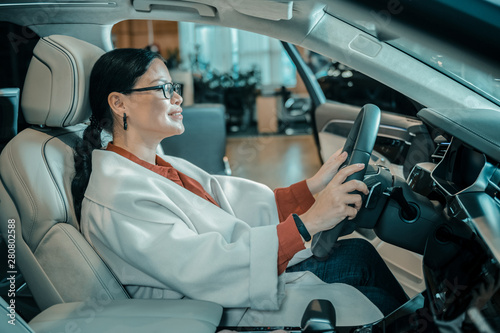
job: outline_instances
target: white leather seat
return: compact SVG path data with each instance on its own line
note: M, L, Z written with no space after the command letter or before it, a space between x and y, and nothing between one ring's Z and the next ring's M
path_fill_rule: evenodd
M223 311L219 305L207 302L185 301L164 301L142 300L138 307L136 300L130 300L126 291L94 250L79 232L79 225L74 213L71 186L74 169L73 147L80 138L86 125L82 124L90 115L88 100L88 80L93 63L105 52L95 46L72 37L55 35L42 38L35 48L24 86L21 105L26 121L34 126L23 131L8 143L0 156L0 232L7 236L7 220L14 219L16 236L16 261L41 311L60 303L81 302L82 306L97 302L104 310L97 314L98 322L105 326L123 319L123 313L143 314L147 319L140 322L151 322L152 332L169 318L170 326L164 327L163 332L214 332ZM61 314L58 318L70 317L83 324L82 315L75 311L74 305L57 305L56 309L38 319L40 330L44 331L41 321L54 321L54 313ZM98 331L95 326L91 328L80 327L84 332ZM155 307L162 309L161 313L147 314ZM134 332L142 328L131 326L129 330ZM191 310L178 312L179 307ZM125 333L127 328L119 330Z

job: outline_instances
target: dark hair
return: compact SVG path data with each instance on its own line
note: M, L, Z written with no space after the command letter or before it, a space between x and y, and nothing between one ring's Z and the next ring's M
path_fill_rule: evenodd
M136 82L148 69L150 65L155 58L163 60L159 54L143 49L116 49L102 55L95 64L91 72L89 86L89 99L92 112L90 119L90 125L84 130L82 141L77 144L74 157L75 167L75 174L71 187L76 217L81 219L81 205L89 181L92 168L91 162L92 151L102 147L101 134L103 129L112 135L113 125L113 115L108 103L108 97L110 93L124 91L133 88Z

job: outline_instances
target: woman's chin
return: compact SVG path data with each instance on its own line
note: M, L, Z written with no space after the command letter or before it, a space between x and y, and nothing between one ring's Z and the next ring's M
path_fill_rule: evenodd
M174 127L170 126L166 131L163 132L167 135L165 136L168 137L179 135L184 133L185 129L182 123Z
M185 130L183 126L182 129L179 129L178 133L174 134L175 135L179 135L183 134Z

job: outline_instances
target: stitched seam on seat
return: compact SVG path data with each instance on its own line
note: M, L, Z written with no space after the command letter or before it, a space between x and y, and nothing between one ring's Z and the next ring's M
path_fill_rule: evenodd
M53 136L51 137L43 143L42 148L42 157L45 164L48 172L57 191L59 195L59 198L62 204L64 213L64 218L63 222L67 223L68 221L68 216L67 207L60 189L56 181L52 171L47 161L45 151L46 146L50 140L54 139L55 138L61 135L56 135L58 136Z
M75 98L74 91L75 93L75 79L73 62L71 58L65 50L64 48L59 45L53 40L49 38L46 38L45 41L46 41L48 46L50 46L56 50L57 50L68 59L68 62L72 71L72 78L73 88L72 93L71 104L68 109L65 116L62 120L60 124L61 127L64 127L64 124L70 115L72 110L74 106Z
M106 266L109 272L115 279L122 290L127 299L131 299L132 298L121 282L117 276L109 266L102 258L102 257L99 252L93 245L89 243L100 259L102 263Z
M38 249L43 241L43 239L41 240L37 246L36 250L32 251L32 253L36 262L45 276L47 281L50 285L52 289L60 300L60 302L55 304L63 303L66 303L66 301L61 295L50 278L45 271L44 267L42 266L38 260L37 255ZM52 302L51 306L54 305ZM45 234L44 237L45 239Z
M69 131L65 131L61 133L56 133L53 135L48 134L49 136L49 137L46 141L42 143L41 148L41 155L43 159L46 166L48 172L54 184L54 185L58 192L64 207L65 221L59 221L62 222L67 223L68 221L68 217L67 208L62 197L62 194L60 188L58 187L54 177L52 171L49 166L45 157L44 150L47 143L54 138L68 134L77 133L78 131L71 132ZM40 244L40 241L35 248L34 247L33 252L35 252ZM36 131L40 133L47 134L47 133L42 132L37 130ZM54 219L54 223L58 220Z
M94 274L99 281L104 290L105 290L110 297L110 299L114 299L113 295L111 293L105 284L103 280L88 257L84 252L80 245L76 242L75 238L61 226L60 229L71 239L73 243L78 249L83 258L86 260L89 266L94 273Z
M83 131L83 129L75 131L71 132L72 131L66 131L52 135L43 143L42 148L42 156L47 169L56 189L57 189L60 199L64 208L64 214L65 216L62 222L67 223L69 222L69 216L68 212L69 208L64 201L64 197L59 186L58 186L51 168L47 161L45 151L46 147L50 140L66 135L71 134L75 134ZM74 151L72 147L63 142L66 146L70 147Z
M34 228L34 224L37 219L37 214L38 214L36 202L34 198L29 190L28 186L25 182L18 170L12 155L12 144L8 146L8 159L15 174L19 182L24 189L27 196L32 207L33 212L33 216L31 219L31 224L29 227L27 239L25 240L30 248L29 242ZM14 203L21 218L21 210L17 206L15 202ZM22 236L22 230L21 233Z
M35 54L33 54L34 59L35 58L43 64L44 64L49 71L52 72L50 68L47 63L40 58ZM50 106L49 107L46 114L45 118L43 122L43 124L45 124L47 123L47 119L49 114ZM50 100L51 102L51 99Z

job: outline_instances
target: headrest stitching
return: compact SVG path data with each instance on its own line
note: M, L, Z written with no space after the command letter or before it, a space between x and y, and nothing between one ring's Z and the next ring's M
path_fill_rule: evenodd
M52 70L50 66L44 60L37 56L38 55L33 54L34 59L35 58L43 64L45 65L48 70L52 73ZM47 112L43 124L46 124L49 116L50 112ZM52 102L52 98L50 98L50 104L48 110L51 110ZM53 86L53 85L52 85L51 90L52 92Z
M54 40L47 37L45 40L49 46L51 46L55 49L59 50L59 52L67 58L69 64L72 69L71 73L72 75L72 82L73 86L71 100L71 105L69 106L65 116L62 120L60 126L64 128L66 120L70 117L71 113L75 106L75 92L77 88L76 76L74 74L76 70L75 65L76 62L69 52L62 46L56 43Z

